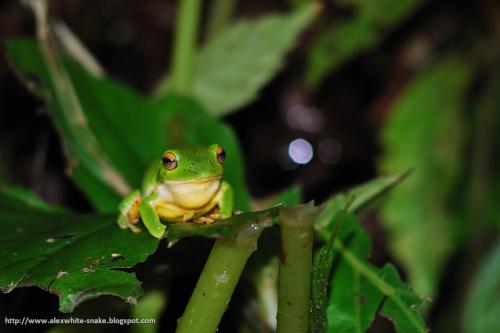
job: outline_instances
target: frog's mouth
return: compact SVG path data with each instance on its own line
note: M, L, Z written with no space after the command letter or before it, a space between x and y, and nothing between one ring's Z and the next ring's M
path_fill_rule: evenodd
M220 176L213 177L208 177L189 180L169 180L165 181L165 186L175 203L180 206L191 209L203 207L211 202L219 191L222 177Z

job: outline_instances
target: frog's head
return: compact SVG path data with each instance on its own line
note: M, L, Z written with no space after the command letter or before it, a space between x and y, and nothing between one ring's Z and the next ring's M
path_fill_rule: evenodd
M222 147L216 144L206 147L189 147L168 150L163 153L158 173L159 181L163 183L177 202L184 207L195 208L205 204L213 198L220 186L223 173L223 164L225 157L225 153Z

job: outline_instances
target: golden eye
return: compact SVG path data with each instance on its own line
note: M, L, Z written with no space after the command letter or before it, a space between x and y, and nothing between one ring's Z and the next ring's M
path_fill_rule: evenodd
M218 145L216 152L217 161L221 164L223 164L224 160L225 160L226 154L223 148L219 146Z
M177 160L175 154L171 153L172 152L168 152L164 154L162 158L163 166L168 170L172 170L176 168L177 166Z

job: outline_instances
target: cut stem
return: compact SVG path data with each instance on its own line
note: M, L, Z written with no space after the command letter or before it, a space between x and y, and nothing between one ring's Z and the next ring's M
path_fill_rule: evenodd
M313 237L313 222L319 210L320 209L310 204L305 205L297 205L284 208L280 211L281 245L278 298L277 333L294 332L300 333L308 331L309 325L309 318L311 283L312 257Z
M172 67L172 89L176 92L183 94L189 94L191 87L195 68L196 42L201 6L201 0L180 0L180 12L177 18L174 46L173 62Z
M178 320L177 333L188 333L192 332L203 333L216 332L219 323L229 303L234 290L247 261L249 257L256 248L257 242L262 230L258 230L245 235L241 235L237 238L233 240L228 240L220 239L216 241L182 317Z

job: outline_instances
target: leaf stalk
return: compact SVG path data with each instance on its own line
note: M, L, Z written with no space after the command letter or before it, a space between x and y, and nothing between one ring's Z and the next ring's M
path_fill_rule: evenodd
M177 333L187 333L194 332L203 333L216 332L219 323L229 303L234 290L249 257L257 249L257 241L263 229L260 229L249 232L242 232L235 240L218 239L214 245L183 315L178 319Z

